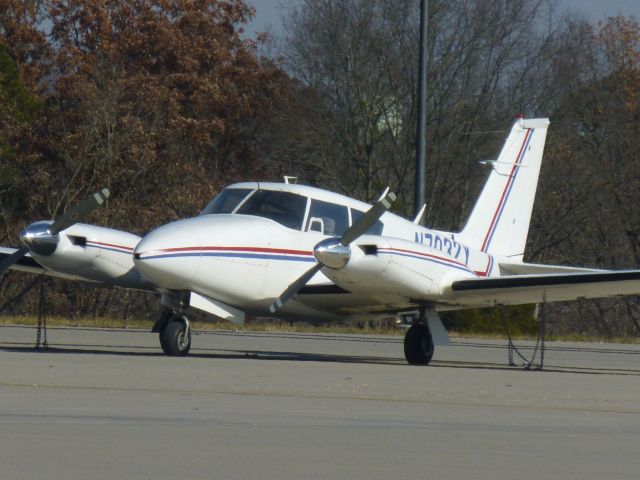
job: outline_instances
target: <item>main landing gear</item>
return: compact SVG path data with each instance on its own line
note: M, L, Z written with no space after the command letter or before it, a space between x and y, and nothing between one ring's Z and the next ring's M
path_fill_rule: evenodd
M433 340L426 318L426 311L423 306L419 311L419 318L414 322L405 335L404 342L404 351L407 362L412 365L427 365L431 360L435 351Z
M190 350L191 342L191 331L188 319L183 315L167 309L155 324L152 331L159 334L160 344L164 353L169 356L186 356Z

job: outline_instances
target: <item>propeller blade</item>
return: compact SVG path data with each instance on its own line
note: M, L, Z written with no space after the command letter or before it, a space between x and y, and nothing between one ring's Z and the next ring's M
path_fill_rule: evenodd
M296 295L317 272L323 267L320 263L316 263L314 266L293 282L280 296L269 308L270 313L274 313L278 310L288 301Z
M101 190L101 191L89 196L79 203L79 204L68 210L50 226L49 230L51 235L55 235L69 227L81 221L96 208L102 205L111 194L107 188Z
M345 246L348 245L367 231L391 206L396 199L396 195L392 192L390 192L388 186L376 203L350 227L346 230L340 239L340 243Z
M29 252L29 249L24 247L17 250L13 253L4 258L0 263L0 274L4 273L7 270L14 264L17 262Z

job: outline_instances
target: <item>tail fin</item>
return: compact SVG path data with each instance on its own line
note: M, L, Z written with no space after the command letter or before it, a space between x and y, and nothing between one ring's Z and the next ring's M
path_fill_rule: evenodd
M497 160L491 163L493 168L465 226L459 236L462 242L471 247L489 253L512 257L516 261L521 261L523 257L536 190L549 119L518 119L514 125Z

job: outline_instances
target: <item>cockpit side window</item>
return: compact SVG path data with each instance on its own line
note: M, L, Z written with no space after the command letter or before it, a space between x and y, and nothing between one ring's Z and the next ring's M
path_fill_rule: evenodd
M315 199L311 199L311 203L307 223L305 230L309 230L320 231L322 228L321 234L341 236L348 227L348 210L346 206L331 203Z
M384 224L378 219L364 234L377 235L381 235L384 227ZM351 211L352 219L352 223L354 223L365 213L363 212L352 208Z
M288 192L264 190L258 190L237 210L237 214L253 215L271 219L289 228L297 230L301 229L306 207L307 198L303 196Z
M252 190L250 189L243 189L227 188L220 192L215 198L201 213L201 215L214 214L224 214L231 213Z

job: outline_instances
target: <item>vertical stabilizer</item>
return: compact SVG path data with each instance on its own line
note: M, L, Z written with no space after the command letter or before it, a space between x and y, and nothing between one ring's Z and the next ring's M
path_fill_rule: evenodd
M471 247L492 254L497 254L511 257L515 260L522 260L524 253L536 190L549 119L517 119L497 160L490 162L492 170L466 224L459 237L462 242Z

